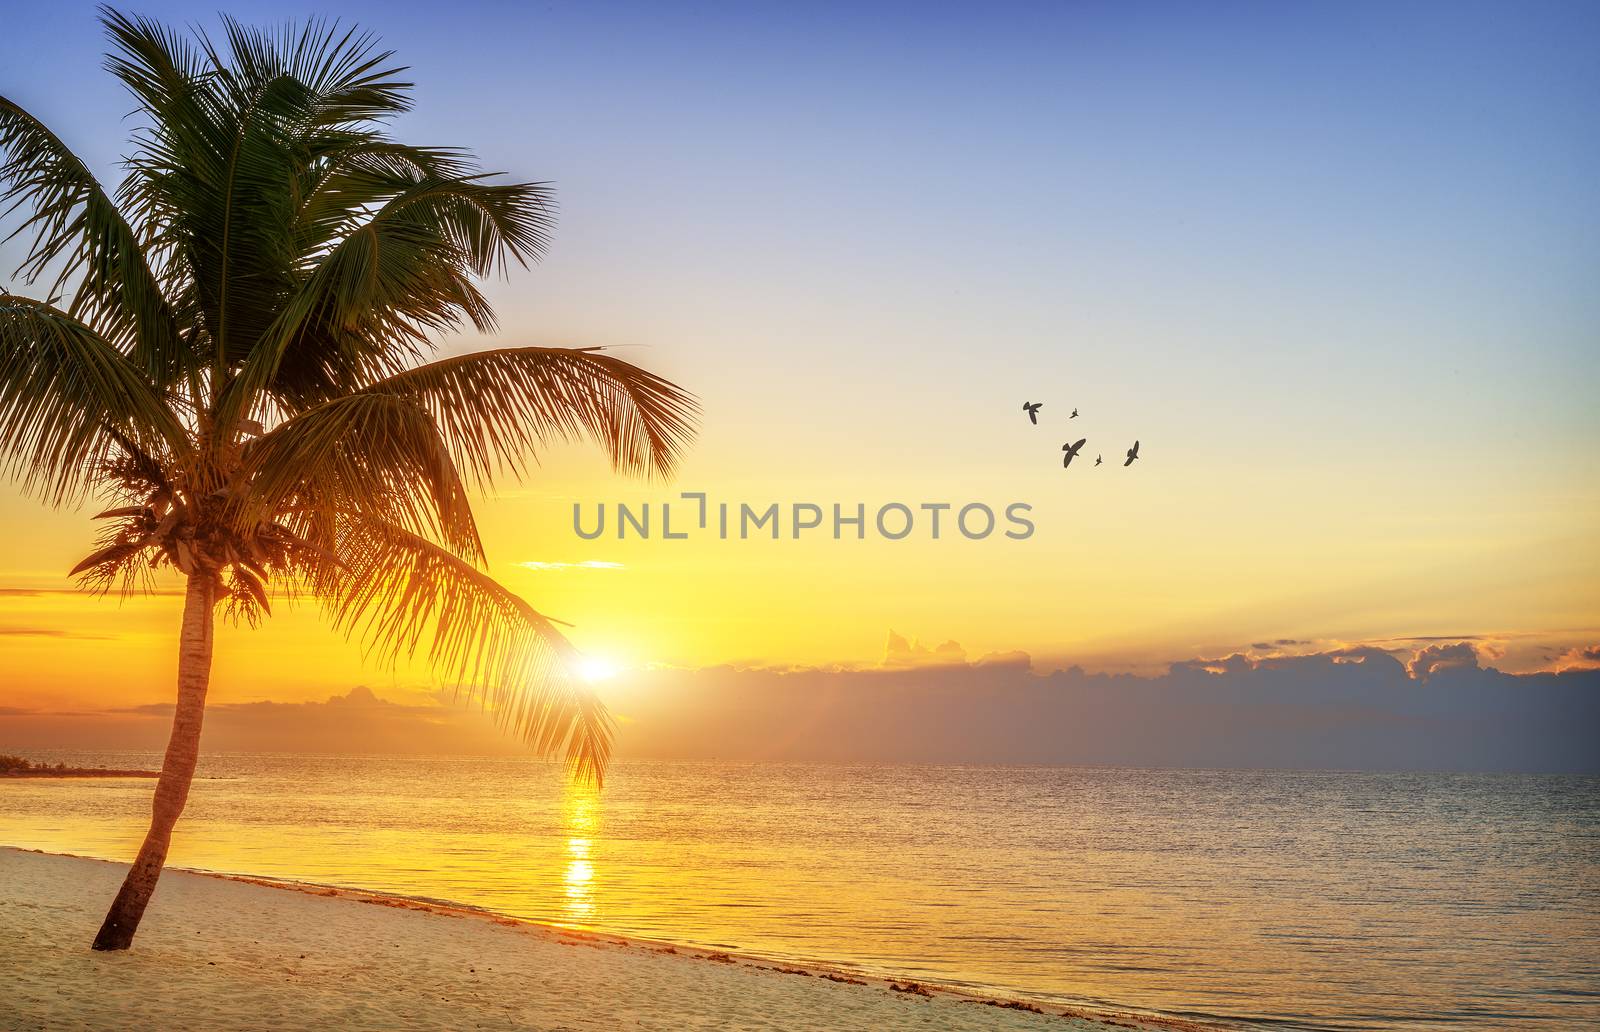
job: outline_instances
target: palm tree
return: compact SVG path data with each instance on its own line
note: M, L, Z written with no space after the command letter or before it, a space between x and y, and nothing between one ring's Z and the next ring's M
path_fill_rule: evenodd
M109 195L60 139L18 105L0 96L0 188L33 243L17 276L51 283L47 300L0 293L0 467L50 506L114 497L96 548L71 572L93 589L143 590L167 566L186 578L174 721L145 841L93 944L97 950L127 949L155 886L196 765L213 645L214 614L256 623L275 594L319 599L334 625L386 661L420 652L462 696L483 700L540 755L562 755L576 777L599 781L609 756L612 726L602 704L566 675L572 648L550 619L488 577L468 495L524 473L538 450L555 440L594 437L621 472L668 475L692 433L695 402L673 384L596 349L506 348L429 361L436 333L468 323L484 332L496 323L476 280L541 256L552 220L548 187L483 175L467 151L401 144L384 132L386 121L407 109L411 86L371 37L318 23L268 34L225 19L225 42L181 36L150 20L101 9L112 47L106 66L135 97L139 118L121 187Z

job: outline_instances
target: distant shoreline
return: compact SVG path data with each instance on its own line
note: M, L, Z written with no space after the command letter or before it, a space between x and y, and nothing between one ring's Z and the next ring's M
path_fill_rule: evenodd
M106 768L102 766L92 767L69 766L64 763L35 762L19 755L0 754L0 778L156 778L160 776L160 771Z
M35 768L26 770L14 770L0 771L0 779L97 778L159 778L160 771L134 770L124 770L101 768L67 768L63 769L43 768Z

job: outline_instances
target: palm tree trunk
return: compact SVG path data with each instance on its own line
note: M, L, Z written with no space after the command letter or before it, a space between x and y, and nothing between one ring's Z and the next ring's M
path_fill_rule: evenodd
M178 671L178 692L171 735L153 798L151 828L94 941L94 950L121 950L129 948L165 862L173 828L184 809L196 765L213 650L213 614L216 592L214 576L201 571L189 577L182 623Z

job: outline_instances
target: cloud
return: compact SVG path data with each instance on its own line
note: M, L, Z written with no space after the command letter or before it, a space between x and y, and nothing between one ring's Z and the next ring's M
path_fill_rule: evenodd
M214 703L206 708L205 745L207 750L344 754L526 754L526 748L497 730L492 716L476 707L398 702L380 697L366 686L321 701ZM0 712L7 719L0 727L10 747L136 748L159 749L166 740L174 707L169 703L152 703L77 714L32 711Z
M1240 653L1236 653L1219 659L1211 660L1198 658L1189 660L1177 661L1169 665L1169 671L1201 671L1217 675L1240 672L1252 669L1256 666L1256 661Z
M1032 669L1032 659L1030 654L1020 649L1007 652L988 653L980 658L972 665L982 667L1012 667L1026 671Z
M290 703L264 700L244 703L213 703L207 707L208 719L220 714L245 714L261 719L271 719L270 714L294 711L314 712L323 709L351 710L380 709L399 711L415 708L410 706L381 699L367 686L359 684L343 695L334 695L321 702L304 702ZM172 703L151 703L107 709L108 713L148 716L170 716L174 708Z
M0 586L0 597L78 596L88 598L94 597L94 593L83 589L71 587L49 588L14 586ZM142 588L133 594L141 596L181 596L185 593L183 588L166 587L168 588Z
M1343 643L1330 642L1326 640L1319 641L1310 639L1279 638L1252 642L1247 647L1251 652L1274 655L1288 655L1301 654L1309 647L1321 646L1325 648L1331 645L1336 646Z
M1600 627L1543 631L1511 630L1444 635L1436 634L1400 635L1351 640L1334 638L1312 639L1281 638L1256 640L1237 649L1259 661L1270 657L1336 653L1342 650L1365 648L1381 649L1409 663L1420 651L1436 645L1455 646L1470 644L1480 666L1491 666L1508 673L1531 673L1557 670L1587 662L1573 648L1594 641ZM1453 653L1456 660L1466 660L1465 652L1457 648ZM1438 656L1430 656L1428 661L1440 661ZM1138 671L1151 672L1147 666Z
M1462 634L1458 635L1422 635L1404 636L1375 639L1375 641L1389 643L1406 643L1439 642L1453 643L1462 642L1477 642L1486 640L1487 636L1475 634Z
M1057 764L1257 768L1510 770L1600 773L1593 732L1600 727L1600 670L1515 675L1481 667L1469 643L1451 643L1397 658L1377 646L1355 646L1306 655L1255 659L1241 655L1180 661L1158 676L1088 673L1077 666L1042 674L1020 665L951 664L863 669L756 670L727 667L639 671L618 707L627 718L618 741L621 756L758 761Z
M109 636L65 629L21 626L0 626L0 636L23 637L42 637L58 639L89 640L110 640Z
M1419 680L1426 680L1441 671L1453 669L1467 669L1476 670L1480 668L1478 651L1470 642L1463 641L1450 644L1432 645L1418 651L1406 667L1409 676Z
M1503 658L1507 653L1499 638L1481 635L1470 635L1457 638L1438 636L1392 637L1353 643L1343 643L1308 653L1282 653L1275 646L1304 646L1312 642L1281 638L1273 643L1255 642L1248 647L1253 651L1270 653L1264 656L1239 653L1216 659L1197 659L1181 661L1173 666L1217 673L1233 672L1286 659L1323 656L1337 663L1361 663L1374 656L1394 657L1410 655L1404 662L1408 675L1417 680L1424 680L1441 670L1460 667L1478 669L1483 661ZM1419 650L1395 646L1423 644Z
M929 648L895 638L887 652L915 657L907 665L851 669L655 668L636 670L609 687L619 722L618 757L752 761L1062 764L1211 768L1430 769L1599 773L1600 666L1517 675L1483 666L1469 642L1439 643L1397 656L1380 646L1356 645L1303 655L1229 656L1175 661L1160 675L1090 673L1078 667L1038 672L1025 653L987 655L975 662L955 661L961 646ZM207 709L206 749L220 751L514 755L527 751L497 730L491 714L413 694L401 701L358 687L318 702L215 703ZM160 749L169 730L172 706L157 703L84 715L0 710L0 752L52 747ZM1571 649L1578 656L1600 657L1600 645Z
M1584 670L1600 668L1600 644L1589 646L1577 646L1569 648L1554 657L1552 668L1557 671L1576 670Z
M604 570L625 569L624 564L615 562L588 560L574 563L564 562L528 561L515 564L520 567L536 571L575 570Z
M892 630L888 634L884 657L881 666L887 669L899 669L964 666L967 662L966 652L960 644L952 640L947 640L935 648L926 647L919 642L910 642L905 638Z

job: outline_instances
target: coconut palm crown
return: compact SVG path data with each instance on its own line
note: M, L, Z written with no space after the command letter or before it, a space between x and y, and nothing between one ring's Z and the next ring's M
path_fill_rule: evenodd
M464 697L484 701L539 754L561 756L579 778L602 778L613 731L602 704L567 675L570 646L551 620L489 578L469 496L523 475L545 445L582 436L598 440L620 472L668 476L692 433L695 403L675 385L597 349L503 348L429 361L440 331L496 327L478 280L541 256L552 224L549 188L484 174L464 150L401 144L385 132L386 121L408 109L411 86L370 36L319 23L267 33L224 19L224 39L180 35L148 20L102 9L111 47L106 66L135 98L138 121L122 185L109 194L59 138L19 105L0 95L0 190L29 246L18 277L49 284L43 299L0 292L0 470L52 506L107 499L97 546L72 572L92 589L142 590L169 566L186 580L174 728L155 796L151 831L94 945L125 949L155 885L195 767L210 666L214 612L252 622L267 614L273 597L317 598L334 624L384 661L419 653Z

